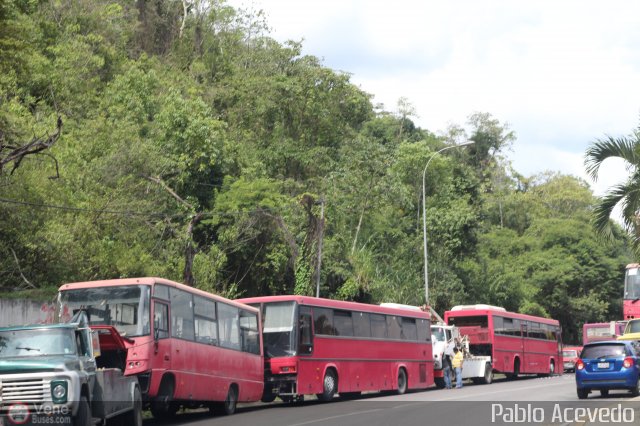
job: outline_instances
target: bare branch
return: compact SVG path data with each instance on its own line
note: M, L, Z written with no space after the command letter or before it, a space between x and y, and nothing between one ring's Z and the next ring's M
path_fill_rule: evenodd
M2 144L5 136L4 133L0 133L0 154L6 149L12 149L5 156L0 155L0 171L2 174L3 167L13 162L13 167L10 173L12 175L20 165L22 161L26 156L40 153L54 145L61 135L62 124L62 120L60 116L57 117L56 130L54 134L50 136L37 138L35 137L28 143L16 147Z
M21 269L18 258L14 250L12 248L10 249L12 253L18 269L20 275L29 288L36 288L36 286L29 281L24 275Z

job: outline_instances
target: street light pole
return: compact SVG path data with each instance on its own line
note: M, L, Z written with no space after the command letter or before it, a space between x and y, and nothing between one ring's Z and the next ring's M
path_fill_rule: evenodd
M440 153L446 150L470 145L474 143L474 141L468 141L461 144L447 146L433 153L427 162L423 171L422 184L422 190L423 236L424 258L424 272L425 294L425 305L429 308L429 299L428 276L428 254L427 243L426 220L426 192L425 187L426 177L426 173L428 166L433 158Z

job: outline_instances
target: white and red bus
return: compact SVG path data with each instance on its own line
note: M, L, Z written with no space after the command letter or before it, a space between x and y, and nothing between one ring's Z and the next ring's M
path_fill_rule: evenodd
M265 392L263 401L270 402L277 396L286 401L301 400L306 395L315 394L320 400L327 401L333 398L336 393L352 396L365 391L394 390L401 395L408 389L423 389L434 384L429 314L421 311L291 295L247 298L239 301L262 309L265 362Z
M193 408L201 406L222 410L227 414L233 414L237 402L259 401L262 395L264 383L262 344L260 329L260 315L258 309L181 284L164 279L148 277L72 283L59 287L58 304L60 321L81 309L86 311L92 326L108 325L116 328L122 338L111 338L107 335L100 335L102 354L97 361L120 365L127 375L137 375L146 405L157 419L172 415L182 406Z
M634 263L626 266L624 285L623 304L623 319L627 320L636 318L640 318L640 264Z
M583 345L595 341L603 341L616 340L618 336L621 336L624 332L626 321L611 321L613 322L599 323L585 323L583 326L583 332L582 341Z
M542 375L562 373L562 351L561 328L557 320L510 312L503 308L487 305L470 305L466 306L457 306L445 312L445 323L458 327L461 335L465 335L469 337L470 352L475 355L491 356L492 365L494 372L503 373L511 378L515 378L520 374L538 374Z

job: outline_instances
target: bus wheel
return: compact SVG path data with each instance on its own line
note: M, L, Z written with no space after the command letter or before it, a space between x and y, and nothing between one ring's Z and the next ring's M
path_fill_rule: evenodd
M445 383L444 378L436 377L438 378L434 378L434 381L437 388L442 389L445 387Z
M179 406L173 399L174 391L174 385L173 380L169 377L164 377L158 395L151 403L151 412L154 418L158 420L169 418L174 416L178 410Z
M278 394L272 391L275 390L271 387L265 387L265 389L261 398L261 402L267 403L271 403L272 402L276 399L277 395Z
M223 410L226 415L231 415L235 413L238 399L238 392L235 386L233 384L229 389L228 394L223 404Z
M493 380L493 369L491 363L487 362L485 366L485 370L484 375L482 382L485 384L491 384Z
M317 395L318 399L324 402L332 400L337 390L337 379L336 375L334 371L330 369L328 369L325 374L323 382L323 393Z
M520 363L519 359L516 359L514 362L514 369L513 373L511 373L507 374L507 375L509 379L513 380L517 379L520 372Z
M397 395L401 395L405 393L407 389L407 376L406 372L404 368L400 368L398 373L397 386Z

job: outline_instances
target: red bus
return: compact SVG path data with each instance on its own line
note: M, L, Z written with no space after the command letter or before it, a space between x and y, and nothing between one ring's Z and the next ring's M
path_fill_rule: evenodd
M599 323L585 323L583 326L583 335L582 337L583 345L591 342L598 341L616 340L618 336L621 336L624 332L626 321L611 321L613 322Z
M637 318L640 318L640 264L634 263L626 266L624 285L623 306L623 319L625 320Z
M400 395L408 389L426 388L434 384L429 313L358 303L290 295L239 299L240 302L262 308L265 363L265 392L263 401L270 402L278 396L285 401L301 400L306 395L315 394L322 401L329 401L337 394L353 396L365 391L395 390Z
M494 372L504 373L511 378L515 378L520 374L537 374L544 375L562 373L562 352L561 329L558 321L534 316L509 312L503 308L486 305L455 306L449 311L445 312L445 323L458 327L461 335L467 335L469 339L469 349L472 354L477 355L491 356L492 364Z
M204 406L230 414L235 411L236 403L261 400L264 382L263 361L259 310L182 284L163 279L150 277L71 283L59 287L58 306L60 321L81 309L86 310L91 326L113 325L122 337L111 338L107 335L99 335L102 354L96 361L120 365L127 375L137 375L145 404L156 418L171 416L182 406L192 408Z

